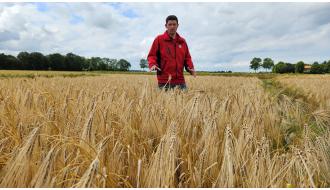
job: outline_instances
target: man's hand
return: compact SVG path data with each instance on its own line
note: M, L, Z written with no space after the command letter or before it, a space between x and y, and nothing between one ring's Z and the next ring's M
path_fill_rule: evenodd
M194 69L192 69L188 68L189 71L191 75L194 75L192 76L196 77L196 73Z
M161 69L155 65L154 65L148 70L151 71L155 71L156 69L160 71L161 71Z

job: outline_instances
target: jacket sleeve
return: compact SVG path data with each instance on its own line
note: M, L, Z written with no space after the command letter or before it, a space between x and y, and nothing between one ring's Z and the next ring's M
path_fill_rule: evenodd
M157 61L157 56L159 49L159 40L157 36L155 39L156 40L154 40L150 50L147 58L149 67L149 69L153 66L158 64Z
M184 59L184 63L185 69L188 73L189 72L188 68L190 69L194 69L194 67L191 56L189 50L187 43L185 41L186 51L185 57Z

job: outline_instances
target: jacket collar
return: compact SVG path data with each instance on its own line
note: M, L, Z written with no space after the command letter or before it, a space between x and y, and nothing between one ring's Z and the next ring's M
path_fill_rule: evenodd
M167 41L171 41L172 40L167 31L165 31L163 35L165 40ZM176 34L176 38L177 42L181 43L185 41L183 39L177 32Z

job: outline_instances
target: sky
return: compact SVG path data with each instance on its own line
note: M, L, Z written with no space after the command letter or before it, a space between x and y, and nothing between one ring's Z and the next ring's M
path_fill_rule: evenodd
M129 61L132 65L131 69L140 69L139 62L141 58L146 58L152 43L156 36L165 32L165 20L168 15L176 15L179 20L179 27L177 32L186 39L196 70L211 71L222 71L249 72L249 63L253 57L265 58L270 57L276 63L280 61L295 63L301 60L310 63L318 61L330 60L330 3L279 3L264 3L260 2L250 3L223 2L201 3L177 3L173 2L143 3L110 2L104 3L57 3L48 2L44 3L0 3L0 53L16 55L21 51L34 52L40 52L45 55L53 53L67 54L71 52L86 57L98 56L119 59L123 58Z

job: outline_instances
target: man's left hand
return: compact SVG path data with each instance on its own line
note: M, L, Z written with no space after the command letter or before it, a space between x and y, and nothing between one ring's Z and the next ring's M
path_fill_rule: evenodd
M192 69L188 68L189 71L191 75L194 75L192 76L196 77L196 73L194 69Z

